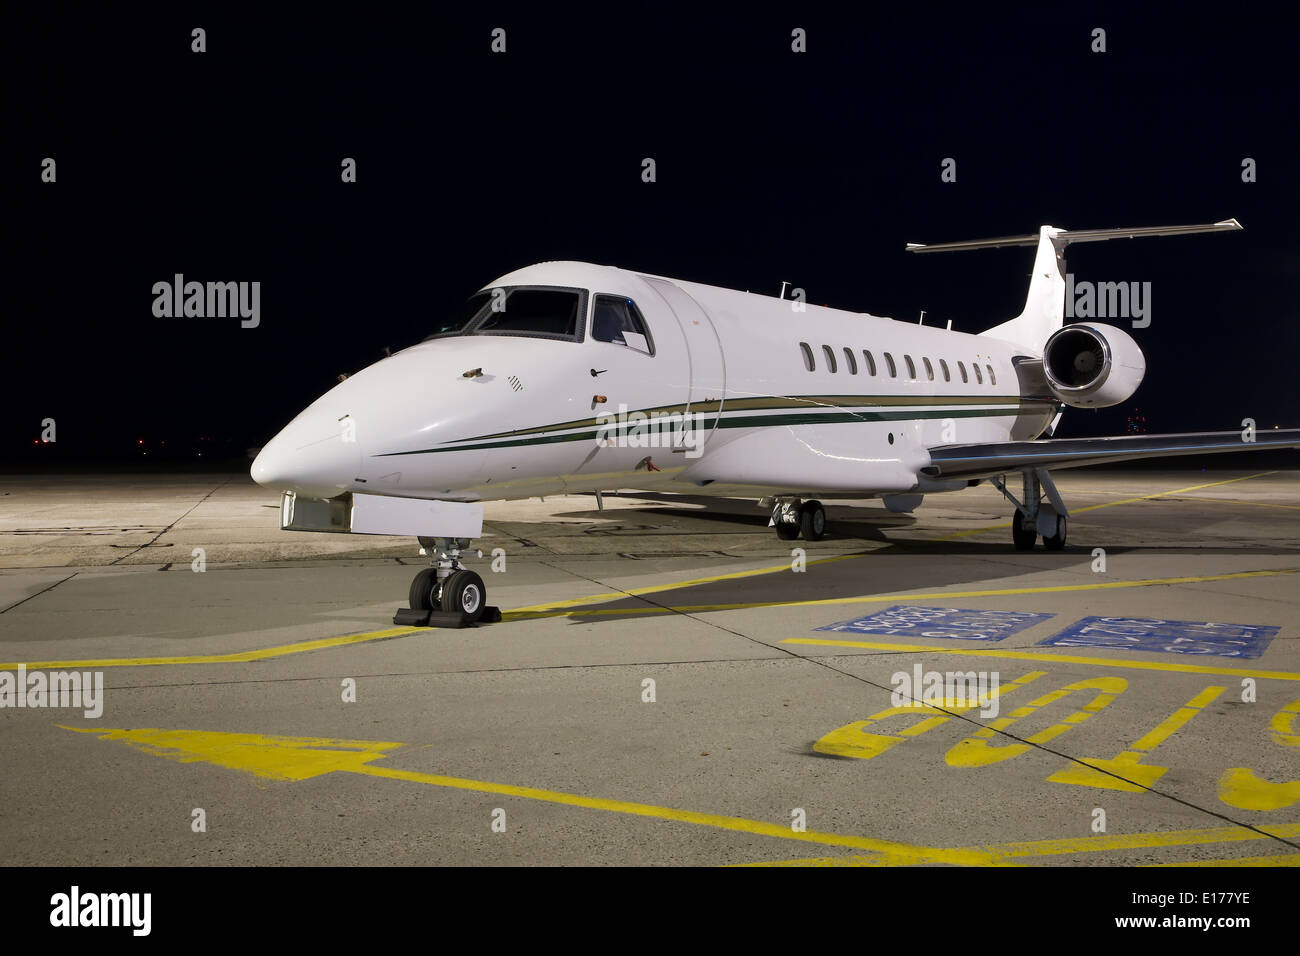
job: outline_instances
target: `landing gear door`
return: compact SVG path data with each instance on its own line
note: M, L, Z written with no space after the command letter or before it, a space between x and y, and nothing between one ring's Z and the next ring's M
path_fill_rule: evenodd
M698 449L702 449L708 438L714 431L720 418L726 387L725 364L718 334L709 316L692 297L672 282L657 278L643 276L644 281L662 297L677 320L687 345L690 367L690 395L687 409L693 423L698 430Z

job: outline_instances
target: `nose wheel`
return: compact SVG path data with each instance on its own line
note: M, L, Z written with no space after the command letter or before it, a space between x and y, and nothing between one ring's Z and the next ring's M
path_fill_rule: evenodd
M480 575L462 566L460 560L462 550L469 547L470 542L463 539L422 539L420 541L424 554L433 551L436 555L433 566L421 570L412 580L408 595L410 608L400 608L393 619L395 624L443 627L464 627L482 623L495 623L501 620L500 609L486 604L486 588Z
M462 568L450 575L443 585L440 597L441 610L450 613L461 613L475 622L485 605L486 589L480 576L475 572Z
M422 570L417 573L410 586L409 593L409 605L411 609L423 610L427 611L436 608L440 608L440 585L437 578L437 568L431 567Z

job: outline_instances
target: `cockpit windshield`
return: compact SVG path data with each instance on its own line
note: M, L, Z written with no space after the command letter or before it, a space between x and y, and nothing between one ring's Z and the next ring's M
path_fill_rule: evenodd
M585 290L568 288L519 286L490 288L471 297L462 311L444 321L427 339L456 335L512 335L582 341L585 323L587 294Z

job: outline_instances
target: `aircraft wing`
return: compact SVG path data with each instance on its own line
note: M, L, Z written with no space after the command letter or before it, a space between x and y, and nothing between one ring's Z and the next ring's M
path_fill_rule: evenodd
M985 478L1026 468L1059 469L1139 459L1300 447L1300 429L1260 429L1255 432L1253 442L1244 441L1242 431L1207 432L1154 435L1131 435L1096 438L1058 439L935 446L929 450L931 464L921 469L922 474L935 479L968 479Z

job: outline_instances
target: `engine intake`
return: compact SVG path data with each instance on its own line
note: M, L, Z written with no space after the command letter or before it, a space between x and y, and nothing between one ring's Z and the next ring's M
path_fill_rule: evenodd
M1072 407L1098 408L1112 406L1125 401L1135 393L1145 375L1145 359L1138 345L1128 333L1118 327L1097 323L1081 323L1065 326L1051 335L1044 346L1043 369L1049 388L1060 401Z

